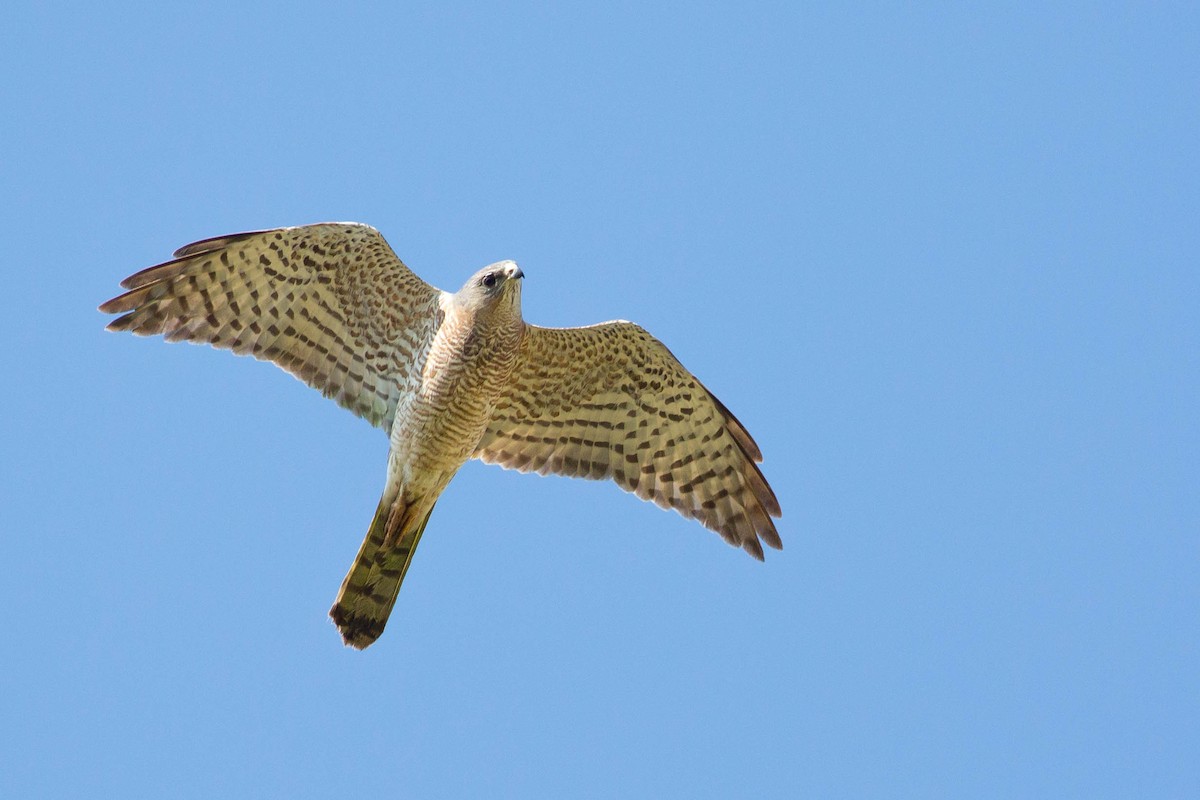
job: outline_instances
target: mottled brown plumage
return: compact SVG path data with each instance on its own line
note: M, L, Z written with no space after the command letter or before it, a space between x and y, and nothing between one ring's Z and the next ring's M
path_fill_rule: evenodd
M773 520L781 508L758 467L761 452L742 424L658 341L634 323L616 321L584 328L550 329L524 324L520 309L521 271L510 261L480 269L457 293L442 292L422 281L399 260L376 230L355 223L330 223L233 235L200 241L180 249L173 260L135 274L121 283L127 292L101 305L102 312L120 314L108 328L203 343L272 361L391 435L386 487L363 544L330 613L348 645L364 648L380 636L436 500L463 462L472 457L518 470L616 481L623 489L694 519L761 560L762 543L782 547Z
M518 470L599 479L610 478L627 491L693 518L759 559L764 557L759 539L778 549L782 544L771 517L780 515L779 504L757 466L761 451L737 419L655 338L632 322L611 322L584 328L550 329L527 325L509 391L500 397L476 456L482 460Z

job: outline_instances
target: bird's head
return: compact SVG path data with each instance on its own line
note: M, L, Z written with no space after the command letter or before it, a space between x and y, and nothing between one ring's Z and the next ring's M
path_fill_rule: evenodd
M457 294L461 303L475 312L496 310L508 308L520 312L521 279L525 276L517 264L510 259L492 264L475 273L464 285Z

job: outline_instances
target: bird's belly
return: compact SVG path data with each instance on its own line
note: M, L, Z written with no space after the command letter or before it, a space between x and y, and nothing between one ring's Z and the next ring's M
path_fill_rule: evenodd
M513 369L519 332L515 329L493 337L468 335L461 341L449 339L440 347L435 343L423 368L419 388L400 402L391 432L392 467L404 470L406 482L421 480L423 475L441 474L446 481L475 453L490 421L496 400Z
M428 391L415 394L409 402L399 405L391 433L391 467L402 471L405 483L424 483L427 476L435 484L449 479L475 452L482 438L491 415L491 399L486 391Z

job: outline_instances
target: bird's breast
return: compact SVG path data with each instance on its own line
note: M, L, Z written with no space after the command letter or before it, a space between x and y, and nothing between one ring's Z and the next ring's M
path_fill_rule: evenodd
M520 329L489 328L460 324L449 318L436 335L427 355L417 391L398 407L392 430L392 456L401 460L414 470L455 471L475 452L490 419L496 399L510 378L515 365L520 338Z

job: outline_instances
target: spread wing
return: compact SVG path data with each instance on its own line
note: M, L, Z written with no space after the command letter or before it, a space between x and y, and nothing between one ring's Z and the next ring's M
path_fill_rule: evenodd
M123 314L108 325L110 330L202 343L271 361L373 424L388 429L399 398L411 385L414 364L432 339L441 293L407 269L375 228L355 223L327 223L230 235L200 241L176 250L175 259L139 272L121 282L127 292L99 306L104 313Z
M584 328L550 329L527 325L518 358L511 392L499 400L492 420L475 455L483 461L518 470L597 479L611 478L625 490L694 519L761 560L761 540L776 549L783 546L771 517L781 516L778 501L758 468L762 453L744 427L661 343L640 327L628 322L611 322Z

